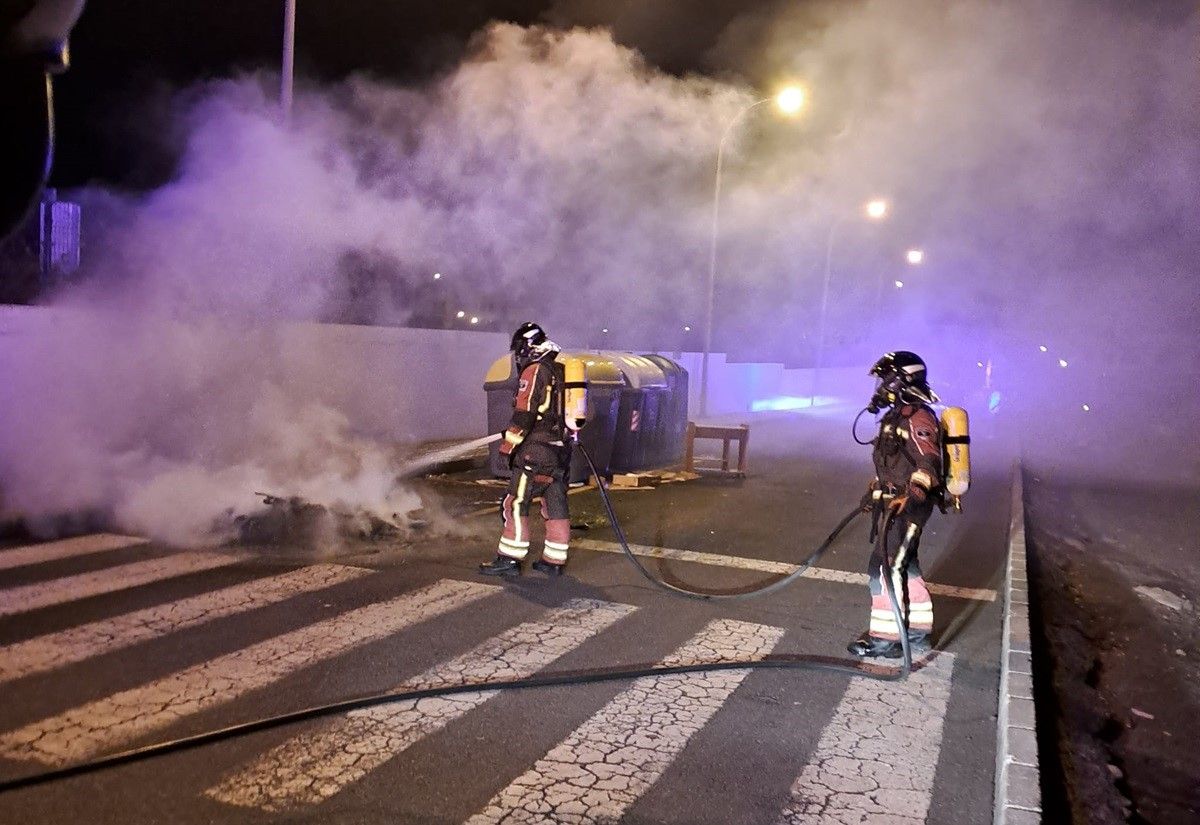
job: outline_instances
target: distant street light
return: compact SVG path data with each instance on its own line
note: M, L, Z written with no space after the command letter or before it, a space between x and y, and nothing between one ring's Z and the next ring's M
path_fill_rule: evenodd
M280 95L281 109L285 120L291 117L293 93L296 6L296 0L285 0L284 23L281 68L281 91Z
M914 248L906 251L906 259L907 263L914 266L919 265L924 261L924 254L923 250Z
M438 272L435 272L433 276L434 281L435 280L440 280L442 277L442 273Z
M737 112L726 126L718 145L714 184L712 229L710 243L710 253L700 391L700 416L707 416L708 384L708 369L712 335L719 226L719 210L725 146L736 125L750 112L765 103L774 102L778 110L784 115L790 117L797 115L803 109L807 96L801 87L788 86L779 91L776 95L758 100Z
M900 280L895 280L894 283L895 287L899 289L899 288L903 288L904 284L904 282Z
M1058 363L1060 367L1065 368L1068 366L1068 362L1064 359L1059 359Z
M828 301L832 268L831 264L836 232L847 216L843 214L836 218L831 224L827 238L827 245L824 271L822 297L819 319L817 356L810 389L810 407L814 405L818 389L820 375L823 367L823 359ZM864 213L871 221L881 221L887 216L891 204L884 198L874 198L864 204Z
M867 202L864 207L866 215L873 220L880 220L886 216L889 208L889 204L887 200L880 198L876 198Z
M470 324L475 325L479 323L480 319L476 316L472 316L470 319Z
M460 319L464 318L466 314L464 310L460 310L456 313L456 317Z
M1040 352L1044 353L1048 351L1047 347L1044 345L1040 345L1039 348Z

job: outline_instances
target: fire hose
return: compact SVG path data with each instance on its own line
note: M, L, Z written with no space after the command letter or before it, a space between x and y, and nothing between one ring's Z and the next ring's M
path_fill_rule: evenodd
M183 752L265 731L373 707L424 699L490 691L573 686L673 675L752 669L815 670L892 682L906 680L912 669L911 651L897 595L894 590L886 544L894 514L888 513L876 539L882 543L884 563L879 576L889 600L899 632L902 657L898 670L882 672L828 658L769 655L761 659L627 668L605 668L413 690L394 690L305 708L128 750L92 760L0 782L1 794ZM761 597L794 583L815 563L854 519L868 511L860 505L846 515L798 569L784 577L754 590L728 594L691 591L658 579L632 554L602 479L588 451L579 445L596 483L610 523L626 557L653 587L677 597L702 601L732 601Z

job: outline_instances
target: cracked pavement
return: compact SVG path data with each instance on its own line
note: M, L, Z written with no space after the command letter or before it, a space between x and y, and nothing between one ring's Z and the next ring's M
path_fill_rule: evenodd
M829 723L825 728L816 751L792 787L792 800L779 819L779 825L859 825L870 822L918 825L926 821L940 749L943 721L949 699L955 656L943 653L932 656L904 682L893 683L854 677Z
M736 670L702 674L685 674L640 678L491 800L485 809L470 819L468 825L557 822L572 825L613 822L657 780L683 748L739 686L750 670ZM783 629L726 619L713 621L683 647L662 661L663 666L761 658L772 650L784 633Z
M206 792L209 797L231 804L274 811L323 801L412 745L496 695L494 690L447 697L435 697L354 711L321 729L290 740ZM396 686L395 690L415 690L479 682L517 679L530 676L636 609L630 605L576 599L538 619L505 631L467 653Z

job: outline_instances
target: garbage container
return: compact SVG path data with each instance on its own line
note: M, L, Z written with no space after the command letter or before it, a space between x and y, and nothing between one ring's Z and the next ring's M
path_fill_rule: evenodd
M587 423L580 432L580 440L602 474L609 474L620 394L625 385L620 367L610 358L598 353L562 352L556 359L556 366L560 371L569 359L583 360L588 387ZM503 432L510 423L518 380L513 357L508 355L496 360L489 369L484 384L487 401L487 424L489 433ZM494 477L507 478L512 475L507 457L500 454L498 442L490 445L489 466ZM572 457L569 481L574 483L586 480L590 474L590 469L580 452L576 451Z
M604 353L620 366L626 384L621 391L617 415L615 440L610 468L617 472L631 472L648 468L647 457L653 450L655 425L662 396L667 392L667 382L662 370L653 362L643 356L620 353Z
M650 466L666 466L678 463L683 459L688 419L688 408L689 376L687 370L678 363L662 355L651 354L644 356L661 369L666 380L666 391L661 400L655 421L654 449L648 459Z

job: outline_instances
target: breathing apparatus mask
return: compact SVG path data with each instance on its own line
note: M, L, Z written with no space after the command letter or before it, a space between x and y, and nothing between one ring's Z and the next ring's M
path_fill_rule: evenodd
M927 383L925 363L918 355L907 351L888 352L874 364L869 373L877 378L875 389L866 409L873 414L899 403L920 404L932 404L938 401L938 397Z

